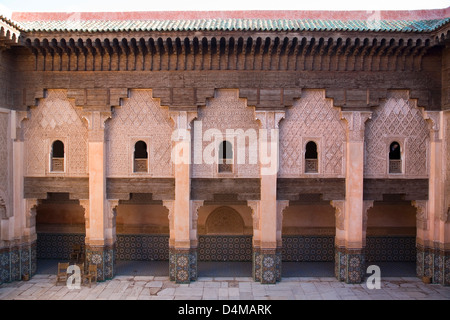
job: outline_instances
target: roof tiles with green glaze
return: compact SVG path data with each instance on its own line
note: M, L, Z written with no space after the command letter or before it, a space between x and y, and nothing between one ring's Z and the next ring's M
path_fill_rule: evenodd
M443 19L408 21L403 20L399 21L390 21L386 20L374 21L352 20L348 21L334 20L319 20L311 19L291 20L237 19L212 19L190 20L124 20L120 21L96 20L80 21L76 20L68 21L42 21L18 22L17 24L24 32L42 31L46 32L65 31L104 32L135 31L374 31L397 32L427 32L432 31L449 22L450 18Z

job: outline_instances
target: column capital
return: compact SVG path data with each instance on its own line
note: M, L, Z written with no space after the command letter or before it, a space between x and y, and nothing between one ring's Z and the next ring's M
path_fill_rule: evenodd
M373 207L374 203L374 201L372 200L363 200L363 230L365 231L367 230L368 214L369 209Z
M364 141L365 122L369 119L371 119L372 113L371 111L341 111L341 118L347 121L348 127L347 126L348 132L347 130L348 136L348 141Z
M430 131L430 137L431 141L436 141L440 139L441 125L441 112L439 111L423 111L423 116L427 123Z
M416 200L411 202L412 205L417 208L416 219L417 227L423 230L428 230L428 200Z
M284 212L285 210L289 205L289 200L277 200L277 229L281 230Z
M179 129L190 130L191 128L191 122L198 116L198 112L197 111L175 110L170 110L169 113L170 118L171 118L175 125L175 129Z
M23 120L28 119L29 119L29 112L27 111L17 111L11 110L11 139L14 140L20 140L21 138L19 133L22 128L22 124Z
M259 217L260 215L259 210L260 200L247 200L247 205L251 208L252 212L252 214L253 228L257 230L259 229Z
M285 112L283 111L274 111L258 110L256 111L255 112L255 119L260 121L262 130L263 129L279 129L279 124L281 120L285 117Z
M330 200L330 205L334 207L335 209L336 228L340 230L344 230L345 228L345 200L332 200L331 202Z
M199 208L203 206L204 202L204 200L191 200L190 202L192 217L192 223L193 229L197 229L198 213Z
M88 138L90 142L100 142L104 141L104 135L105 123L112 115L112 113L108 111L83 111L82 116L88 123Z

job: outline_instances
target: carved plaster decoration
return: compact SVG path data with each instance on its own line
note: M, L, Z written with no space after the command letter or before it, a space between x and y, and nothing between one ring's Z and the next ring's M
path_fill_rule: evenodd
M7 209L6 204L4 199L0 196L0 219L6 219L8 218L7 213Z
M416 200L411 202L414 207L416 207L416 221L417 227L424 230L428 230L428 212L427 205L428 201L426 200Z
M348 126L348 137L347 137L349 141L364 141L365 124L368 119L371 119L372 112L351 111L341 111L342 119L346 119Z
M117 207L119 204L119 200L113 199L115 200L107 200L107 226L105 227L110 228L112 228L115 224L115 219L117 215Z
M282 177L297 177L304 174L304 151L305 149L303 137L315 137L320 138L324 145L317 146L321 153L319 156L320 162L321 174L327 175L338 176L344 175L344 171L346 131L345 124L341 119L339 108L334 107L331 99L326 99L324 90L303 90L301 98L295 101L294 105L290 108L286 109L285 119L280 123L280 170L279 175Z
M440 216L440 220L445 223L449 222L448 221L448 217L450 216L450 207L448 207L447 210L443 210Z
M285 118L285 112L283 111L267 111L257 110L259 111L255 111L255 119L260 121L262 130L263 129L279 129L279 125L281 120Z
M217 162L212 163L206 157L218 157L218 145L225 139L229 140L233 147L233 156L242 160L234 167L233 172L240 177L259 177L259 165L255 154L250 155L250 139L245 137L245 142L242 144L244 148L239 149L239 138L248 133L253 134L258 139L260 126L255 118L255 108L247 106L246 99L239 98L239 91L236 89L217 89L214 98L208 99L205 107L198 108L198 116L194 124L194 134L192 134L193 144L192 142L193 156L192 175L194 178L207 177L214 177L217 173ZM217 148L210 148L216 144ZM241 153L245 151L245 155Z
M8 147L9 146L8 139L8 131L9 113L0 112L0 218L7 218L7 213L8 189L9 181L8 174L10 171L8 167L8 154L9 156Z
M90 111L86 111L82 113L82 117L88 122L88 133L89 141L94 142L104 142L104 136L105 123L111 116L111 112Z
M363 230L365 231L367 230L368 214L369 209L373 207L374 203L374 201L372 200L364 200L363 203Z
M428 173L427 166L427 152L430 133L428 125L424 119L422 110L417 107L417 101L409 99L409 92L405 90L397 90L389 92L386 100L378 107L374 110L371 121L367 122L365 137L365 161L364 174L368 177L385 177L388 171L387 167L388 163L389 145L394 139L402 139L404 142L402 146L402 161L405 161L405 171L404 175L418 177L427 177ZM429 113L430 118L435 116L431 113Z
M80 199L79 201L80 207L81 205L84 209L85 227L86 230L90 229L89 228L89 220L90 209L89 211L90 200L88 199Z
M175 201L173 200L163 200L163 206L167 208L168 209L168 213L169 225L170 230L174 230L174 207Z
M38 199L26 199L25 203L26 228L30 228L34 226L35 226L36 210L37 207L39 203Z
M336 228L340 230L345 230L345 200L333 200L329 203L335 208Z
M198 213L199 208L203 206L204 202L203 200L191 200L190 202L191 206L192 222L192 229L197 229L198 219Z
M283 219L285 210L289 205L289 200L277 200L277 231L281 231L282 229Z
M252 212L253 229L255 230L259 230L259 225L260 225L259 221L260 215L259 210L260 200L247 200L247 206L251 208Z
M152 98L152 90L130 90L130 97L122 100L122 105L113 109L112 118L106 122L105 133L105 138L107 141L107 174L109 177L114 176L124 177L133 175L133 155L135 142L141 140L148 141L148 157L149 175L156 177L169 177L173 176L173 168L171 159L172 145L171 139L174 128L174 124L169 115L169 108L161 106L159 100Z
M51 145L54 140L62 140L65 144L65 154L67 166L66 175L77 176L85 176L88 174L87 169L87 150L88 132L85 123L82 119L82 112L81 108L77 108L73 100L67 98L67 94L66 90L57 89L59 90L48 90L45 98L41 99L37 107L33 107L29 113L29 120L23 122L22 127L23 136L25 144L24 148L25 152L25 166L24 170L26 176L43 176L49 173L49 155L51 151Z

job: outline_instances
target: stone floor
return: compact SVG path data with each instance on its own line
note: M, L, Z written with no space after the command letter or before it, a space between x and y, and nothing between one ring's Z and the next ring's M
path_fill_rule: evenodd
M198 280L189 284L179 284L169 281L168 276L162 275L144 275L138 264L122 265L122 273L136 270L135 274L119 274L114 279L93 284L91 288L83 286L79 289L70 289L63 284L55 286L55 274L53 270L54 264L50 264L46 267L42 262L38 273L28 281L17 281L0 285L0 300L450 300L450 287L445 287L441 285L425 284L416 277L412 276L391 276L381 277L381 289L369 289L365 283L353 285L340 282L331 276L283 277L282 281L274 285L264 285L253 281L251 277L243 276L215 277L200 276ZM315 268L324 274L329 272L327 265L320 265L323 269ZM166 270L162 263L157 269ZM402 269L403 274L409 274L409 270ZM390 274L401 273L391 269ZM315 265L309 265L312 273ZM210 265L209 270L215 270Z
M70 289L63 284L55 286L55 275L38 274L28 281L18 281L0 285L0 300L450 300L450 288L439 285L422 283L418 278L387 278L382 281L380 289L368 289L365 283L353 285L342 283L333 278L324 277L318 278L285 278L275 285L265 285L255 282L249 277L201 277L196 281L189 284L178 284L171 282L166 276L117 276L113 279L95 284L91 288L82 285L80 289Z

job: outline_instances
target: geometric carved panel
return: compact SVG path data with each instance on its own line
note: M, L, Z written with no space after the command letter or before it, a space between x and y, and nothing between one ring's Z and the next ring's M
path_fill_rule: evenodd
M405 90L389 91L386 101L374 110L371 120L366 123L365 138L365 175L375 177L386 176L388 169L389 144L393 141L398 141L401 145L401 157L404 162L404 167L405 175L411 177L427 177L427 152L429 137L429 131L428 126L422 115L415 100L409 100L409 92Z
M48 90L46 98L42 99L37 107L31 109L29 113L29 120L23 121L23 134L25 146L25 176L44 176L49 170L49 164L52 141L61 140L64 144L64 150L67 167L65 175L76 176L87 176L87 138L88 134L87 129L86 122L82 120L81 112L81 108L77 108L74 101L68 99L66 90Z
M112 118L106 122L107 156L107 171L109 177L124 177L132 175L133 171L133 162L134 146L137 141L142 140L147 143L149 175L140 173L140 176L167 177L173 176L173 168L171 158L172 144L171 139L174 125L169 116L169 110L165 107L161 107L159 101L152 98L152 90L131 90L129 98L123 99L122 106L114 108Z
M207 99L205 107L198 108L197 124L201 122L201 126L202 132L195 132L196 129L200 129L199 125L194 124L191 132L192 138L193 177L211 178L217 170L217 162L207 164L208 160L202 156L218 158L218 148L212 149L210 148L215 141L217 145L223 141L216 141L221 138L230 142L232 145L234 161L235 165L234 170L238 177L259 177L259 169L257 153L258 145L256 149L251 149L250 140L250 135L245 137L245 143L242 138L246 133L252 134L255 139L259 136L259 125L255 117L255 113L254 108L248 107L245 99L239 98L239 91L235 89L220 89L215 91L215 96L211 99ZM207 132L212 132L212 130L217 131L216 135L208 136L204 134ZM201 163L197 163L199 153L203 160ZM241 142L243 149L239 149ZM205 136L205 141L201 138Z
M319 174L337 177L344 175L344 154L346 138L346 130L345 123L341 121L340 110L334 107L331 99L325 98L325 90L303 90L301 98L295 102L291 108L287 108L285 118L280 124L280 171L279 176L284 177L295 177L304 174L303 162L305 146L308 140L318 141Z

